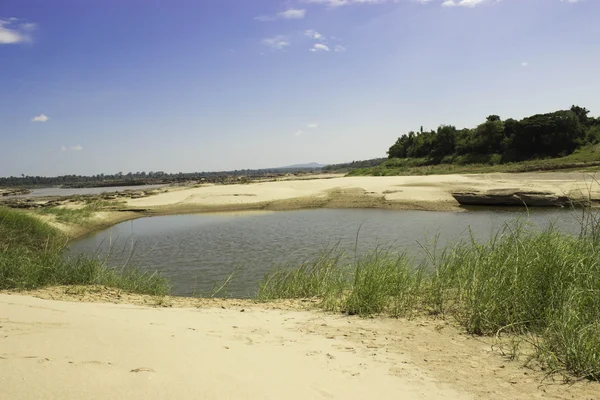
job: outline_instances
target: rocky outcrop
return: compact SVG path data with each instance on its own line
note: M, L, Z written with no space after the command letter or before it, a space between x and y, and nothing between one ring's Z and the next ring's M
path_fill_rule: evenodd
M29 209L33 209L49 207L54 207L71 203L83 202L88 203L105 200L121 200L134 199L146 197L161 193L167 190L166 188L158 188L144 191L139 190L135 191L129 190L121 192L109 192L98 194L59 196L37 197L6 197L0 198L0 206L12 208Z
M544 191L524 191L521 189L495 189L483 192L479 191L473 191L453 192L452 196L462 205L502 206L553 207L574 207L589 206L590 202L586 200L571 198L565 195L557 195L556 193Z
M27 189L23 188L0 188L0 196L26 195L32 192L31 191Z

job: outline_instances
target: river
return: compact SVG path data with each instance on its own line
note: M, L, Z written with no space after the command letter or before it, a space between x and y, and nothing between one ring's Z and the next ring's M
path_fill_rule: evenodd
M155 185L122 186L106 187L76 188L66 188L54 187L31 189L31 193L20 195L15 195L4 197L7 198L18 198L41 197L68 196L79 195L91 195L112 192L121 192L129 190L136 191L149 190L159 188L165 186L164 184L157 184Z
M121 223L109 229L93 234L73 243L70 247L71 252L93 254L106 259L111 266L134 265L150 271L159 271L173 283L173 294L186 296L209 293L235 270L234 277L223 294L241 298L254 296L261 278L276 266L297 263L335 245L349 254L354 254L356 244L359 253L381 246L420 260L426 255L420 245L432 245L435 240L438 248L468 238L471 233L479 240L487 240L507 223L520 219L538 229L552 222L561 229L577 233L579 225L576 212L558 209L527 211L515 208L506 210L483 210L463 212L398 211L369 209L322 209L280 212L249 212L163 216L143 218Z

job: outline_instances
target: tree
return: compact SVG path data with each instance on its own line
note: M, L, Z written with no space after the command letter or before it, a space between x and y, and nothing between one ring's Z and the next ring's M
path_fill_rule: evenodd
M457 129L453 126L447 125L443 125L439 127L435 136L431 153L432 156L438 158L442 158L446 156L451 155L455 153L456 143Z
M471 140L472 140L471 148L472 152L483 154L487 154L502 153L502 144L505 138L504 133L504 125L498 116L490 116L485 123L478 126L473 132Z
M581 124L588 126L589 126L589 119L588 115L590 111L588 110L584 107L583 108L575 105L573 105L570 110L572 112L577 116Z
M557 111L557 112L545 114L540 114L525 118L519 122L518 127L512 134L511 141L511 146L518 158L519 159L525 159L537 156L551 156L566 155L571 153L584 143L586 131L580 121L579 117L572 111Z

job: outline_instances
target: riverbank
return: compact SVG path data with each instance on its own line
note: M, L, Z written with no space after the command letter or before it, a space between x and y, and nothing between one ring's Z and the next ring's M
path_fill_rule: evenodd
M502 353L506 345L493 339L467 336L451 321L417 318L411 320L382 318L364 319L309 310L306 303L260 303L236 300L204 300L186 299L181 305L178 298L130 295L118 292L71 287L48 289L26 293L0 293L0 312L2 319L0 350L0 369L11 372L0 374L1 398L27 400L41 397L61 399L143 397L147 399L177 398L236 399L374 398L439 399L598 399L599 383L583 382L567 385L546 378L539 370L522 368L519 362L510 362ZM164 307L146 307L132 304L160 305Z
M231 185L215 185L209 184L197 186L164 188L163 192L145 197L129 199L119 204L118 211L108 209L95 213L91 219L79 224L64 224L50 218L44 219L75 239L124 221L142 217L194 213L228 212L256 210L279 211L318 208L373 208L399 210L444 211L465 211L451 194L458 192L484 193L498 191L544 192L549 195L564 196L581 201L600 200L600 187L592 174L551 172L543 173L412 176L374 177L346 177L331 175L274 181Z

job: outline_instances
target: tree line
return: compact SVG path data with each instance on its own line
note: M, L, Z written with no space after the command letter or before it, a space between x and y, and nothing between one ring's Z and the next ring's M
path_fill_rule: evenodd
M248 169L225 171L180 173L168 173L161 171L117 173L113 174L79 175L65 175L53 177L21 175L21 176L0 177L0 187L35 187L58 186L65 188L98 187L129 186L151 184L164 184L197 180L216 183L227 182L232 179L244 177L253 178L273 177L290 173L305 173L314 172L315 168L299 168Z
M386 158L378 158L374 159L354 161L348 163L332 164L322 167L322 171L328 172L332 172L345 171L352 170L360 168L365 168L374 167L379 165L386 161Z
M540 158L564 156L587 144L595 144L600 142L600 119L589 116L590 111L585 108L573 105L570 109L535 115L518 120L512 119L503 120L497 115L488 116L486 121L474 128L459 129L451 125L441 125L436 130L413 132L401 136L389 149L387 153L389 158L426 158L432 163L450 163L459 161L465 163L485 162L502 163Z

